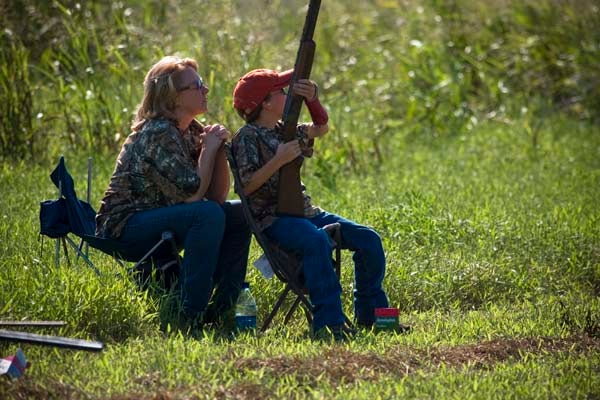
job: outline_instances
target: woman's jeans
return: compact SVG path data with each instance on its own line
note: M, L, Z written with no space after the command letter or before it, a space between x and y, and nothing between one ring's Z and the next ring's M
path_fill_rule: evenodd
M305 284L314 308L313 330L316 331L325 326L334 326L344 324L344 319L340 297L341 287L332 264L332 249L327 232L322 229L325 225L337 222L341 225L341 249L352 249L355 268L354 306L356 323L363 325L372 325L374 321L374 307L388 307L388 300L382 286L385 273L385 256L379 235L372 229L327 212L323 212L311 218L279 217L272 225L265 229L265 234L280 245L284 249L302 254Z
M236 301L243 282L245 278L251 233L243 214L240 201L225 202L222 206L212 201L199 201L191 203L184 203L135 213L128 221L118 240L128 245L131 256L141 258L151 247L159 241L163 231L168 230L173 231L178 249L184 249L184 255L179 279L184 313L192 318L198 318L205 313L214 288L210 313L220 314L230 308ZM167 243L157 250L156 258L167 257L173 254Z

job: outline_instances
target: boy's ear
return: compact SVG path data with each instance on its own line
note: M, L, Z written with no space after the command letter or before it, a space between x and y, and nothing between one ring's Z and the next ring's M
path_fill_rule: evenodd
M269 98L268 100L264 100L262 103L262 107L268 109L270 109L271 103Z

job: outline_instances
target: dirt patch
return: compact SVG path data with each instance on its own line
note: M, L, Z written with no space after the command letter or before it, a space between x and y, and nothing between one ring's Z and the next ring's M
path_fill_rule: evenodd
M442 366L453 368L468 366L481 369L492 368L494 364L510 360L519 361L525 354L532 355L556 354L566 352L573 354L591 352L600 352L600 339L587 336L574 336L562 339L551 338L499 339L474 344L454 346L436 346L424 349L407 346L397 346L386 350L385 354L363 353L350 351L341 346L334 346L321 354L309 357L293 356L285 356L266 358L237 358L234 352L229 353L222 362L234 361L234 367L239 370L264 370L265 374L281 378L292 375L303 385L309 386L325 379L332 385L350 384L359 381L377 381L381 376L404 377L419 371L433 371ZM254 383L240 381L226 387L215 382L211 382L201 387L181 387L168 390L163 387L159 374L153 373L135 379L136 383L155 393L130 393L114 396L111 400L123 400L138 399L143 400L200 399L204 398L219 399L252 399L269 397L268 388ZM42 384L32 381L27 375L19 380L2 382L0 386L0 397L11 399L44 399L53 398L90 399L95 397L62 382L46 382ZM190 395L191 392L201 393L200 397Z
M299 356L287 357L275 357L263 359L255 358L237 359L235 363L236 368L254 370L263 369L276 376L296 375L299 380L310 384L326 378L332 384L351 383L361 380L377 380L381 375L403 377L419 370L430 370L443 366L455 368L468 365L480 368L488 368L494 364L512 359L517 360L521 359L523 354L542 354L569 351L573 352L600 351L600 340L584 336L562 339L539 338L531 339L498 339L470 345L432 347L428 349L417 349L406 346L398 346L387 350L385 355L351 352L340 346L336 346L317 356L303 358Z

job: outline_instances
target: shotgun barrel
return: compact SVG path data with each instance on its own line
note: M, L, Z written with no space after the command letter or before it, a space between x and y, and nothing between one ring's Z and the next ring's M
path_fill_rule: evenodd
M295 82L301 79L309 79L312 67L316 45L313 39L314 31L316 26L321 0L310 0L305 22L295 63L292 77L286 100L283 116L282 136L285 143L297 139L296 130L304 97L294 94L292 89ZM304 158L300 156L291 162L283 166L280 170L279 180L277 214L300 217L304 217L304 202L302 192L302 186L300 178L300 169Z

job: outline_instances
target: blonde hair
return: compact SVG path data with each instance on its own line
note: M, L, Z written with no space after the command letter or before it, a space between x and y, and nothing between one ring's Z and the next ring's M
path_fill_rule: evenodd
M196 60L189 58L182 58L171 56L166 56L151 67L144 80L144 96L136 111L136 115L130 128L134 131L139 131L147 120L160 117L176 120L175 112L177 91L174 76L189 67L193 69L197 72L198 67Z

